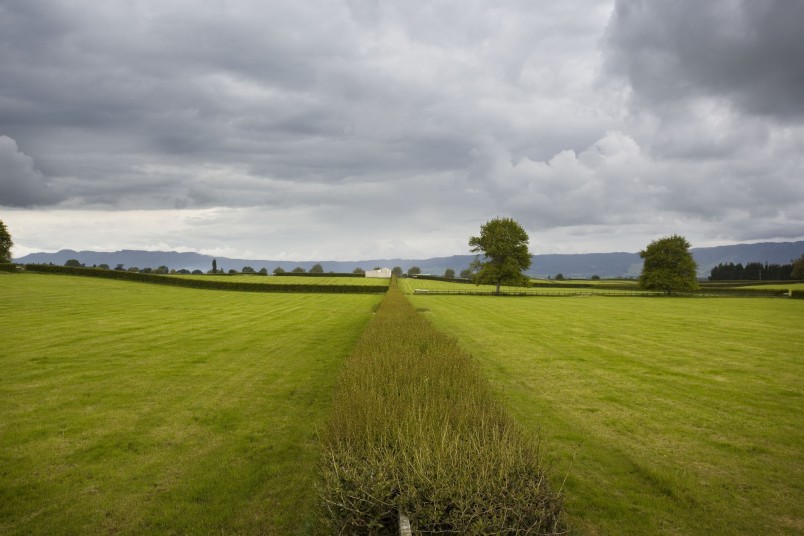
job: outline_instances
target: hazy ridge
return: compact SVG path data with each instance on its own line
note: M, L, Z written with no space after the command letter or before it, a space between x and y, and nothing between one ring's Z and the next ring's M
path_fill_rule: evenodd
M326 272L350 272L356 268L371 269L377 266L386 267L400 266L405 271L412 266L420 267L423 273L441 275L448 267L458 272L468 267L475 255L459 255L421 259L404 259L400 258L345 261L311 260L303 261L286 261L217 257L189 252L174 252L127 250L112 252L80 251L65 249L54 253L34 253L14 259L20 263L44 263L63 264L70 259L76 259L88 266L106 264L113 268L122 263L126 268L135 266L140 268L166 266L172 269L210 270L213 258L217 259L217 266L227 271L231 269L240 270L245 266L250 266L256 270L265 268L270 272L278 266L288 271L300 266L307 270L319 262ZM606 278L617 277L637 277L641 271L642 263L638 253L614 252L608 253L534 255L530 275L543 277L554 276L559 273L567 277L586 278L596 275ZM690 249L698 263L700 276L707 276L713 267L720 263L757 262L773 264L786 264L799 257L804 251L804 241L792 242L765 242Z

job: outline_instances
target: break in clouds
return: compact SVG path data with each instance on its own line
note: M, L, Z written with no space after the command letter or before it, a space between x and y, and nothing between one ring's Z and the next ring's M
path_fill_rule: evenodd
M0 2L0 204L17 243L31 249L152 247L214 250L230 236L227 247L240 256L345 258L466 253L466 239L488 218L503 214L519 219L532 235L534 251L566 249L580 251L635 250L657 236L684 232L694 244L801 238L804 233L804 195L800 186L804 160L804 66L798 58L804 39L796 27L804 15L801 2L732 0L659 2L607 1L393 3L373 1L188 3L183 1L97 2L28 1ZM91 222L61 237L54 217ZM131 218L152 213L132 229ZM101 234L91 221L104 221Z

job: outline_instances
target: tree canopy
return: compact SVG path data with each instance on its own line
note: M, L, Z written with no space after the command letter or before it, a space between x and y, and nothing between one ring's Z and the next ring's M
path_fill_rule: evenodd
M792 268L790 278L795 280L804 279L804 253L800 257L792 262Z
M690 244L684 237L677 235L667 237L655 240L648 245L645 250L640 252L640 257L644 260L642 272L639 279L640 288L651 290L660 290L669 295L675 292L691 291L699 288L697 281L697 265L689 250Z
M309 273L313 273L322 274L324 273L324 269L322 265L318 263L311 267Z
M496 285L496 291L499 295L501 285L523 285L527 283L527 277L521 273L531 267L531 254L528 249L529 236L519 223L510 218L496 218L487 222L481 226L480 236L469 237L469 245L473 253L480 253L483 257L475 280L477 284L486 283Z
M0 220L0 263L11 263L11 249L13 245L13 242L7 228L2 220Z

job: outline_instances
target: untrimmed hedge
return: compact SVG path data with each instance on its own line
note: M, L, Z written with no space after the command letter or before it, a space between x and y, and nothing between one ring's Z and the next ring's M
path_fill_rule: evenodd
M91 268L33 264L26 264L26 271L95 277L202 289L257 292L328 293L384 293L388 289L384 286L350 285L283 284L259 283L197 279L181 277L114 270Z
M0 263L0 271L5 272L15 272L17 269L17 265L12 263Z
M562 529L562 495L552 488L542 467L537 439L525 433L506 412L473 360L459 348L456 341L434 329L393 285L364 332L342 372L327 424L322 431L321 534L391 534L397 531L397 519L400 512L409 517L414 534L442 533L459 534L559 534Z
M804 299L804 290L791 290L790 293L790 297L796 299Z

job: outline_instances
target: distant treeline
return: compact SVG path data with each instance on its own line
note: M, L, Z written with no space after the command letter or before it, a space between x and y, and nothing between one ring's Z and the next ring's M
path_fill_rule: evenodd
M741 262L737 264L731 263L721 263L712 269L709 278L710 281L723 280L756 280L783 281L792 279L793 264L772 264L756 262L751 262L743 266Z

